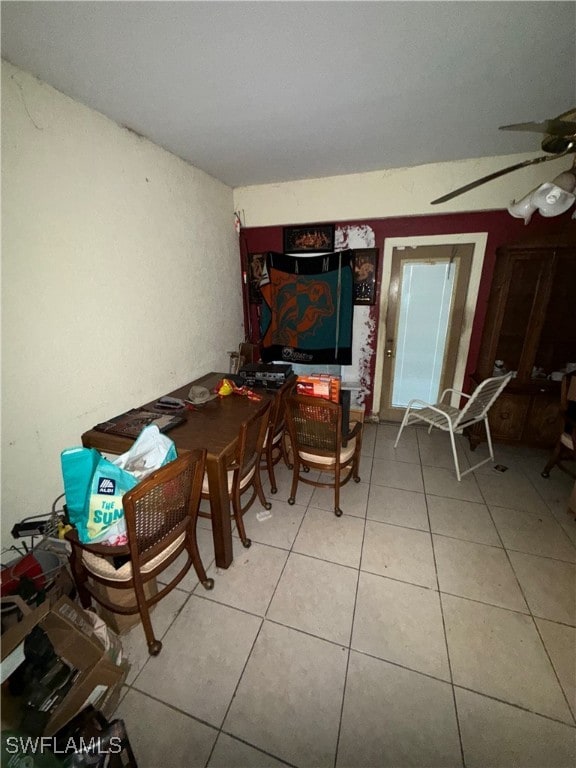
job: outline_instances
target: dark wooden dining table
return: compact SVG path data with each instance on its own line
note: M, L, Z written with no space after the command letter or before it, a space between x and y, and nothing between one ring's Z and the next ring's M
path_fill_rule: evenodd
M271 399L277 396L277 391L258 388L255 392L262 398L258 403L244 395L234 394L217 398L199 407L184 411L185 422L171 429L167 434L174 442L178 450L207 449L206 470L208 481L216 566L227 569L233 561L232 532L227 477L227 466L235 448L241 424L257 410L265 399ZM82 444L106 453L121 454L129 449L134 440L125 436L111 434L92 429L82 434ZM185 400L192 385L204 386L212 391L218 382L226 377L225 373L212 372L175 390L164 394ZM158 398L141 407L152 410Z

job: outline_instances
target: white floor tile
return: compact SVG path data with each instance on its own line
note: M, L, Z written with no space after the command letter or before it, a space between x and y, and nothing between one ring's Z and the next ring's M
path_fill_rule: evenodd
M409 766L425 768L450 768L462 765L452 690L448 684L351 651L336 768L404 768Z
M135 690L128 690L114 717L124 720L131 745L139 768L183 768L204 768L217 737L218 731L150 697Z
M287 764L278 760L268 754L246 744L224 733L220 733L215 747L209 762L207 768L281 768Z
M571 723L572 717L547 655L532 620L529 616L443 594L442 598L451 666L455 684L528 709L534 712Z
M528 510L518 510L492 506L490 510L497 529L506 548L530 554L539 555L576 563L576 548L551 513L546 510L536 512Z
M196 589L197 595L261 616L265 615L289 553L284 550L256 543L245 549L239 539L233 541L234 557L232 564L226 569L212 567L207 574L214 579L214 588L206 592L200 584Z
M291 553L268 611L266 618L340 644L349 645L358 576L358 570L297 554Z
M371 483L376 485L380 485L395 488L423 492L424 488L422 478L422 473L420 465L416 463L409 463L375 458L373 461Z
M448 681L450 677L439 596L438 592L366 573L360 573L352 643L354 649Z
M185 712L213 725L220 727L241 674L261 624L261 620L254 616L192 595L163 640L164 646L159 656L151 659L137 679L137 688L175 706Z
M509 556L513 567L532 613L538 617L576 626L576 566L571 563L510 551Z
M305 516L293 548L294 551L347 566L358 568L360 560L364 524L363 520L347 515L336 517L333 512L309 508Z
M335 756L347 658L347 650L342 647L269 622L265 622L254 648L224 724L224 729L229 733L289 763L307 768L332 768Z
M150 657L144 630L141 623L131 628L129 632L121 637L123 652L131 666L126 679L126 684L131 685ZM151 613L151 620L156 639L162 640L169 627L173 622L188 598L187 594L179 590L174 589L155 605Z
M536 619L536 623L557 675L573 713L576 718L576 628L563 625L541 619Z
M573 728L471 692L455 688L456 698L464 755L467 768L486 768L491 765L500 768L568 768L576 763L576 733Z
M426 497L432 532L469 541L496 546L502 546L501 542L487 507L483 504L438 496L429 495Z
M351 479L347 484L340 489L340 497L339 506L344 514L364 518L366 515L367 500L370 488L370 484L362 482L358 483ZM334 489L325 488L316 488L308 506L329 511L334 511L335 501Z
M463 477L458 481L454 469L447 469L440 467L436 467L422 466L426 494L468 501L483 503L484 499L479 489L475 473L471 473Z
M433 535L433 539L440 591L506 608L528 613L528 608L520 590L513 570L503 549L490 546L437 535Z
M437 585L431 538L429 533L367 520L362 555L361 570L435 589Z
M429 530L428 517L426 505L426 499L423 493L380 486L371 484L366 516L370 519L422 530Z

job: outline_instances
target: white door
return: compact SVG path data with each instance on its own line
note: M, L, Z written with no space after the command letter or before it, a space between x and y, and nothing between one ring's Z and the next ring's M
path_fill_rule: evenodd
M461 243L441 245L422 245L412 248L393 248L387 305L379 416L381 420L400 421L408 402L414 398L435 403L444 388L453 386L458 350L461 337L474 248L474 244Z

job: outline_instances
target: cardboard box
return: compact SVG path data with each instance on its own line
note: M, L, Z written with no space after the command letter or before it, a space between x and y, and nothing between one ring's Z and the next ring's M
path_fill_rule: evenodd
M141 622L141 618L139 612L132 614L124 614L112 612L94 600L93 603L98 613L110 628L120 635L127 633L130 629ZM96 582L91 581L91 586L108 601L115 605L122 606L136 606L136 597L133 589L122 589L110 588ZM152 579L144 584L144 592L147 599L153 597L158 591L156 579ZM150 606L150 612L152 613L155 606Z
M297 394L323 398L331 400L332 402L339 403L340 395L341 377L330 374L312 374L297 376L296 388Z
M126 676L128 664L117 665L110 659L85 611L66 597L62 597L53 607L46 601L32 612L24 616L18 624L6 631L2 637L2 682L24 659L23 647L25 638L37 624L48 634L57 655L79 672L71 688L53 710L43 731L44 735L51 736L90 703L98 709L101 704L113 700L113 694L118 690ZM18 728L22 712L15 699L9 701L3 686L2 718L4 727Z

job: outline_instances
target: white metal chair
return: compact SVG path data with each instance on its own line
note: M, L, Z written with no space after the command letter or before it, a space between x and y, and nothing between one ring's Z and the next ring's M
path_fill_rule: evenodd
M488 411L504 389L512 377L510 373L504 376L489 378L482 382L471 395L449 388L444 390L438 403L430 404L418 399L414 399L409 402L395 442L394 449L398 445L403 429L410 424L423 421L429 425L429 434L433 427L449 432L458 482L465 475L486 463L494 460L494 454L488 420ZM489 457L462 472L460 471L454 435L469 427L481 421L484 422L489 450ZM465 406L461 409L442 403L447 393L453 393L468 400Z

